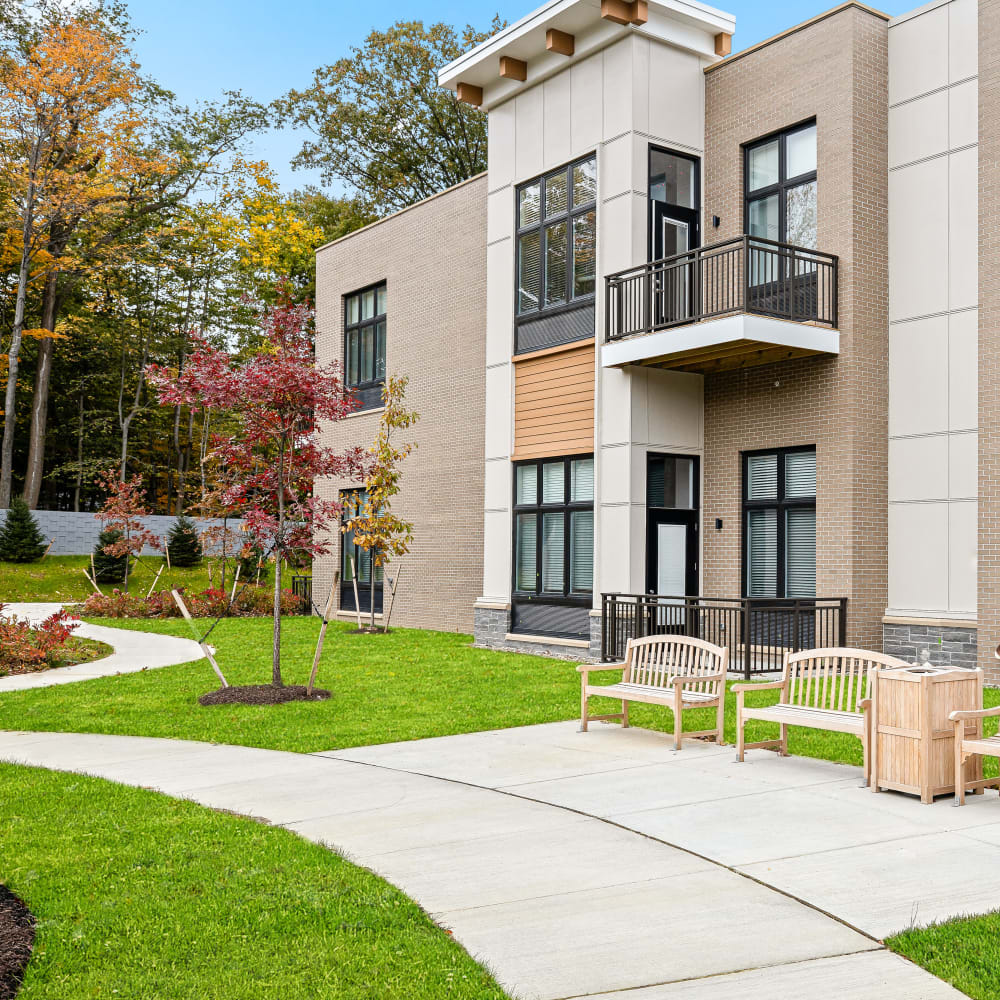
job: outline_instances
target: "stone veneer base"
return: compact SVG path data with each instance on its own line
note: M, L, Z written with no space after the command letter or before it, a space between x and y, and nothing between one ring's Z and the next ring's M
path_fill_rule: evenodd
M511 615L507 609L475 607L474 612L474 647L529 654L575 662L600 660L601 620L599 615L590 615L590 648L570 647L555 643L532 641L519 642L509 638Z
M883 624L883 652L911 662L919 662L921 650L928 649L930 662L935 665L974 668L977 664L977 629L973 626L966 627L956 626L904 624L887 624Z

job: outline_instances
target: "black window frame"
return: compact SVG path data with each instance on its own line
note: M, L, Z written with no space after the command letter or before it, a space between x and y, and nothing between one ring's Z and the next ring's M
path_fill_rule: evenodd
M746 451L741 454L742 485L741 524L742 537L741 548L741 593L743 597L756 600L796 600L787 596L786 565L786 533L787 511L794 509L807 509L816 510L816 494L811 498L794 497L789 499L786 495L785 459L788 454L809 453L816 455L816 445L800 445L777 448L768 448ZM776 594L773 598L749 595L749 571L750 567L748 519L750 511L772 509L776 511ZM752 457L773 454L777 456L777 499L750 500L749 495L749 462ZM819 488L817 464L817 494Z
M596 258L598 223L598 200L596 188L597 172L597 156L595 151L516 185L514 203L514 313L516 326L543 317L553 316L595 305L598 279ZM580 296L573 296L573 221L594 211L594 250L595 256L594 291ZM547 227L562 221L566 221L566 302L545 306L546 274L546 248L545 231ZM522 237L532 232L539 232L540 275L538 304L535 309L520 311L520 250ZM572 176L574 168L589 161L594 162L595 188L594 199L579 206L574 204ZM567 209L547 218L545 200L546 182L561 173L567 177ZM520 226L520 206L521 192L535 184L539 184L539 222L524 226Z
M743 189L744 195L743 232L749 234L751 203L778 194L778 243L787 243L787 191L810 182L818 182L818 147L817 152L817 168L793 177L786 177L787 167L787 137L809 128L815 128L818 136L817 118L813 117L755 140L743 145ZM778 139L778 182L750 191L750 156L752 151Z
M373 559L370 570L370 579L367 584L357 580L358 601L362 613L370 612L374 598L376 614L381 614L383 609L384 589L384 578L376 582L375 577L376 568ZM340 606L341 610L357 611L355 605L354 592L355 580L348 580L347 567L348 551L347 531L341 533L341 553L340 557L341 585ZM353 518L347 515L349 510L359 510L368 492L364 487L351 487L339 490L339 500L341 504L341 526L346 528ZM359 566L358 552L363 551L356 542L352 542L355 558L355 569Z
M691 225L693 234L692 249L701 247L701 205L702 195L701 160L699 156L655 143L649 143L647 150L647 259L653 261L655 236L654 229L656 203L666 205L677 213L686 216L685 220ZM695 209L689 209L667 202L660 202L652 197L653 177L653 158L655 153L664 154L693 162L694 195Z
M382 323L385 327L383 369L387 363L388 324L387 319L388 289L386 280L381 280L345 294L343 298L343 380L345 388L350 392L357 393L362 404L362 408L381 404L381 390L385 382L385 375L374 377L378 352L378 324ZM349 347L351 335L356 332L359 349L364 331L370 326L373 330L373 342L376 348L373 354L372 379L360 379L356 382L351 382L349 377L350 367ZM361 301L367 292L374 292L376 312L370 319L361 319ZM349 302L356 297L359 301L358 315L360 319L355 323L349 322ZM386 311L378 313L379 289L385 290Z
M591 607L593 600L593 581L595 574L592 567L592 590L585 592L573 591L571 577L571 513L590 511L595 518L594 531L596 537L596 521L595 502L593 497L588 501L570 501L572 466L573 461L596 458L592 452L519 461L513 463L512 504L512 601ZM542 590L543 535L542 531L543 515L548 513L562 513L564 521L563 566L563 594ZM518 517L532 514L536 514L536 587L534 591L519 590L517 586L518 550ZM564 485L563 502L543 504L543 465L562 462L564 466ZM528 466L536 466L536 504L518 504L518 469ZM594 494L596 497L596 466L595 462Z

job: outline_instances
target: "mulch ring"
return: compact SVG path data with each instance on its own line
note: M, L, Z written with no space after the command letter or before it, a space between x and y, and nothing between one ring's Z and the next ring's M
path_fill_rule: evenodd
M215 690L201 696L198 702L204 706L230 704L270 705L298 701L323 701L331 698L331 692L323 689L315 689L308 695L306 685L286 685L279 687L269 684L256 685L232 686Z
M35 933L35 919L25 904L4 885L0 883L0 1000L12 1000L17 994L23 979L24 971L31 956Z

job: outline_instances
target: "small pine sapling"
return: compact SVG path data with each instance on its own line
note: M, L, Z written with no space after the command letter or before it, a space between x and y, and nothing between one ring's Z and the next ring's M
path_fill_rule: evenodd
M183 515L178 517L167 536L166 545L171 565L179 567L193 567L201 564L203 553L202 546L195 523L189 518Z
M25 501L19 497L14 497L11 502L6 519L0 531L0 562L27 563L40 560L47 550L46 543L35 519Z

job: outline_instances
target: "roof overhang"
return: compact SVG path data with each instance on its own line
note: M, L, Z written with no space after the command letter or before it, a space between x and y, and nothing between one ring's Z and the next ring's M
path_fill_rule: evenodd
M481 105L487 109L509 99L521 90L536 84L632 32L640 34L697 54L712 62L719 60L719 37L731 37L735 29L735 17L693 0L648 0L643 6L644 23L622 23L602 15L602 0L549 0L542 6L444 67L439 72L439 84L458 93L459 84L482 93ZM526 80L501 78L500 58L526 64ZM550 30L573 37L572 55L550 49L547 40Z

